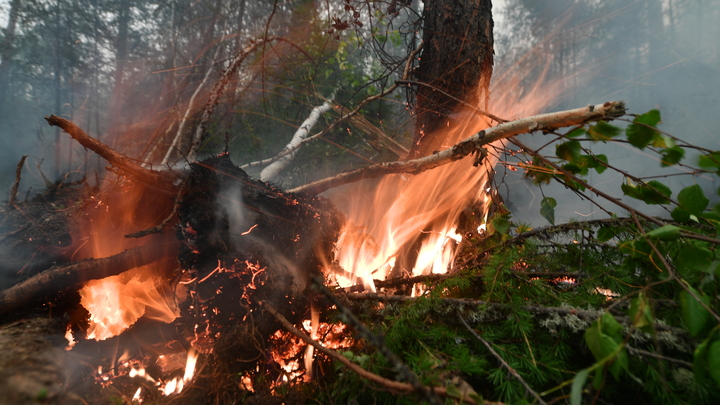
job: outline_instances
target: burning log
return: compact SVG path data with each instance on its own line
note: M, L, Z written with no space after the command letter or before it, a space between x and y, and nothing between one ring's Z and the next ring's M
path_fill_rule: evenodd
M121 337L128 328L138 331L177 318L163 334L171 333L171 340L179 342L182 353L192 347L213 365L196 377L201 382L219 368L229 371L230 375L261 370L274 334L279 328L277 320L260 309L260 301L271 302L287 318L297 322L307 316L310 303L304 292L310 276L320 273L324 263L328 263L343 220L330 203L321 198L291 194L250 178L224 155L193 163L184 171L158 171L146 169L91 137L70 121L51 115L47 122L60 127L83 145L102 156L127 179L97 194L82 196L81 205L74 196L71 208L64 210L48 209L53 222L70 234L51 260L61 264L49 269L46 263L36 269L39 273L12 287L0 292L0 314L20 310L31 311L41 299L62 305L54 313L70 313L72 329L89 339L106 339L114 335ZM23 225L21 217L33 203L15 203L18 208L5 214L15 222L3 224L11 232L4 239L33 240L22 232L33 227ZM174 234L168 232L132 239L126 238L140 229L150 228L167 217L177 217L178 225ZM205 397L211 384L201 384L204 388L185 388L183 395ZM100 352L91 345L114 346L109 343L80 340L85 351ZM165 392L180 392L168 385L172 381L156 373L154 378L161 378ZM132 326L143 314L162 321L144 321ZM120 367L114 360L106 359L106 370ZM76 294L79 284L93 279ZM170 307L155 309L155 301ZM90 311L88 325L88 313L80 307L79 302ZM187 385L192 377L180 379ZM154 269L143 267L152 262ZM158 361L150 359L148 366Z
M69 289L89 280L99 279L119 274L128 270L146 265L159 260L164 257L164 251L153 245L146 245L127 250L114 256L97 259L88 259L68 265L51 268L32 277L14 286L0 292L0 314L6 314L17 310L39 299L45 295L55 293Z

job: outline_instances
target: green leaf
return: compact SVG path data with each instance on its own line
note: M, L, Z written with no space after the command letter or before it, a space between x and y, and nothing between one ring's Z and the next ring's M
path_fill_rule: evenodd
M671 196L672 192L666 185L654 180L645 184L637 185L631 184L628 179L628 184L622 184L621 188L625 195L641 200L648 204L665 204L669 203L669 197Z
M505 234L509 230L510 224L510 222L504 217L494 217L491 221L491 223L493 227L496 231L497 232L501 234Z
M598 174L602 174L607 168L608 159L606 155L602 154L598 154L593 156L604 163L597 162L598 164L594 167Z
M707 354L708 369L711 377L715 380L718 385L720 385L720 341L716 341L712 343L708 349Z
M678 163L683 159L686 151L678 146L673 146L675 147L668 148L662 151L662 155L661 164L662 167L670 166L674 165Z
M710 316L709 312L688 292L684 290L680 292L681 314L685 325L689 333L694 337L695 337L705 328ZM687 287L692 291L707 305L709 302L709 298L691 287Z
M693 361L693 369L696 379L700 381L704 379L708 366L708 360L707 353L708 349L709 339L707 339L697 346L694 352Z
M654 317L653 318L652 310L650 303L645 293L641 292L638 297L632 300L628 312L634 326L646 333L650 334L654 334L654 330L652 326Z
M720 169L720 152L713 152L699 157L699 166L703 168L712 170L713 169L717 170Z
M695 271L707 272L713 260L714 256L712 252L706 248L690 244L689 244L678 251L674 261L676 267L682 272L697 272Z
M671 217L676 221L682 223L689 222L690 220L690 213L689 213L681 208L680 207L676 207L671 213Z
M659 110L653 109L644 114L636 117L634 121L640 123L648 125L654 127L661 121L661 118Z
M599 121L597 124L589 127L587 132L590 137L596 141L606 141L620 134L621 129L612 125L611 125L604 121Z
M556 156L562 159L567 161L572 162L579 159L581 155L581 144L577 141L571 141L556 145Z
M554 198L546 197L541 201L541 205L540 214L546 219L553 225L555 224L554 212L554 208L558 205Z
M646 233L649 238L666 241L673 241L678 239L680 235L681 228L673 225L665 225Z
M604 312L600 319L601 319L601 325L603 333L611 337L619 344L623 341L621 333L623 328L609 312Z
M619 332L622 330L622 326L618 324L612 316L606 312L599 320L595 320L585 332L584 336L587 344L597 361L601 361L612 354L617 352L608 369L617 380L622 369L627 369L627 358L623 348L621 351L619 348L622 341L622 337Z
M588 377L591 368L586 368L577 373L573 380L571 388L571 395L570 397L571 405L582 405L582 391Z
M658 148L671 148L675 146L676 146L676 144L674 140L668 136L663 134L660 134L654 138L652 142L652 146Z
M613 228L608 228L604 227L599 229L597 235L597 239L601 242L605 242L615 237L617 233Z
M564 164L563 169L573 174L578 174L582 176L587 175L588 171L586 168L582 168L578 165L573 163L569 163L565 165Z
M632 124L626 129L626 133L629 143L638 148L642 149L652 142L654 138L659 137L659 132L653 128L660 122L660 114L658 110L652 110L647 113L636 117Z
M705 196L701 187L698 184L684 188L678 195L678 203L684 210L693 215L699 215L707 208L709 201Z
M565 135L566 138L572 138L584 135L587 132L582 128L578 128L566 134Z

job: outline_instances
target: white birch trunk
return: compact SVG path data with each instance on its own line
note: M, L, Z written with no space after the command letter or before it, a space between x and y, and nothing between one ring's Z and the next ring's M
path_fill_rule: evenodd
M293 152L286 154L272 163L260 172L260 177L261 181L274 181L280 173L289 165L296 155L298 148L302 141L310 135L310 131L317 122L322 114L330 110L331 106L328 100L320 106L314 107L307 119L303 122L293 136L291 140L280 153L281 154L288 150L293 150Z

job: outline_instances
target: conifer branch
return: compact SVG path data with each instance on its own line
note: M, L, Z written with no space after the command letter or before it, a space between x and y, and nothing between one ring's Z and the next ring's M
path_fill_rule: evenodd
M362 378L380 384L383 388L393 392L407 394L415 391L413 385L388 379L368 371L351 361L336 351L325 347L302 331L297 328L291 323L271 305L265 301L260 304L266 310L281 323L284 328L294 335L313 347L333 360L337 361ZM470 398L466 397L458 398L452 397L444 387L424 387L428 390L435 394L445 398L452 398L461 400L464 404L475 405L478 403ZM498 405L503 404L485 402L484 404L489 405L493 404Z
M491 344L483 338L468 325L461 313L457 311L458 318L468 331L486 347L490 352L501 364L504 367L524 386L526 390L534 396L540 404L547 405L547 404L536 391L532 389L517 371L513 368L493 349Z

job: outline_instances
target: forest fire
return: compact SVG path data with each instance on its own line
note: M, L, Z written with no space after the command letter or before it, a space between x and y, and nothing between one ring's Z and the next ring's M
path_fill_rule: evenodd
M464 159L412 176L402 174L386 176L378 181L368 181L352 184L337 192L329 192L329 196L348 217L348 221L338 241L336 257L342 268L361 280L366 289L375 291L372 280L393 277L446 273L452 266L458 246L467 232L484 232L487 227L486 221L492 202L491 198L493 169L498 161L497 153L490 153L484 159L479 169L471 159ZM492 95L500 95L492 102L494 112L502 117L510 118L539 113L552 99L553 89L537 87L515 99L519 89L517 80L507 79L494 88ZM466 119L452 131L436 134L441 139L443 148L450 147L471 134L476 133L488 127L489 123L486 117L475 115L472 110L455 114ZM341 287L353 286L356 281L339 274L336 280Z

